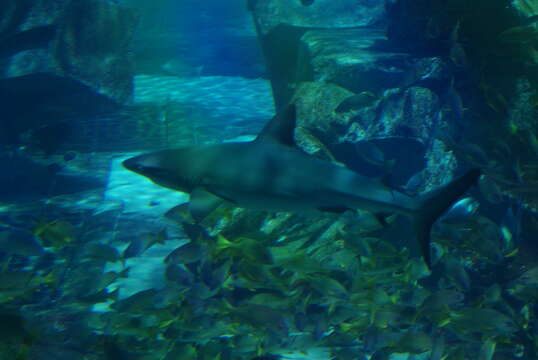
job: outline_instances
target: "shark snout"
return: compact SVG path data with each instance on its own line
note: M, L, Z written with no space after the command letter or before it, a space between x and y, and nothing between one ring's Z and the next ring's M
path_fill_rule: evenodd
M122 163L125 168L129 170L143 175L147 175L148 171L153 171L160 168L159 159L151 154L143 154L124 160Z
M145 166L144 166L140 156L136 156L138 157L134 157L124 160L121 164L127 169L134 172L138 173L142 172Z
M170 176L170 172L166 168L161 165L160 156L156 152L151 154L145 154L137 156L124 160L122 163L125 168L131 171L136 173L147 177L154 181L162 180Z

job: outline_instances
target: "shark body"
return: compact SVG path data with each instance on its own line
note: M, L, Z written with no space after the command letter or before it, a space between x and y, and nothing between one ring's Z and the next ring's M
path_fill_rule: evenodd
M342 212L355 209L362 209L379 214L394 213L404 214L411 217L425 261L430 266L430 229L435 220L475 183L481 173L475 169L441 188L417 197L412 197L386 186L379 181L361 175L342 166L310 156L294 146L293 135L296 117L295 106L291 105L270 121L254 141L248 142L194 146L153 152L125 160L123 164L128 169L147 177L159 185L190 194L189 209L195 219L202 218L222 201L227 201L239 207L279 211L311 211Z

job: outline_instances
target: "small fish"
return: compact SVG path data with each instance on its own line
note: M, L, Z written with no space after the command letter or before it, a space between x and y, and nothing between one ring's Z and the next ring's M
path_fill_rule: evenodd
M532 305L528 304L527 304L521 308L520 312L519 312L522 317L523 321L523 326L524 328L528 328L528 327L533 320L534 322L534 313L532 309Z
M191 242L189 242L178 247L167 255L164 261L167 264L190 264L199 261L205 257L207 252L204 246Z
M483 299L483 303L489 305L493 305L499 302L502 298L502 289L499 284L494 284L492 285L486 289L482 297Z
M310 287L316 290L321 294L325 296L333 297L341 299L347 299L349 294L347 289L338 281L334 279L329 277L315 276L304 277L294 285L305 284L305 286Z
M19 229L11 227L0 227L0 251L10 254L25 256L39 256L44 254L44 250L39 241L31 232L23 229Z
M511 173L510 175L512 176L516 184L523 184L525 183L524 178L525 173L524 172L521 165L521 160L522 159L518 158L513 161L512 165L509 169Z
M182 228L185 234L193 243L198 243L198 244L207 242L210 240L212 240L206 229L202 226L197 224L192 224L188 222L182 222Z
M534 0L513 0L512 3L513 6L526 16L530 16L527 21L537 17L537 15L532 15L538 13L538 6ZM531 23L527 23L528 26ZM533 20L536 21L536 19Z
M0 291L6 291L10 290L19 289L31 288L30 284L33 280L35 275L34 272L28 271L2 271L0 274Z
M461 68L465 68L468 64L468 58L464 48L459 41L460 33L459 35L460 29L460 21L458 20L450 36L450 44L449 57L454 65Z
M76 303L80 304L89 305L93 305L99 303L105 302L109 300L114 300L115 302L118 298L119 293L119 289L112 291L107 290L109 289L102 289L95 292L86 293L76 297Z
M466 291L470 289L471 285L471 281L469 276L466 270L464 265L458 260L450 257L444 260L444 265L446 274L454 283L459 289Z
M241 257L253 262L260 264L270 265L274 263L273 257L270 251L263 243L258 240L245 237L240 237L231 241L219 234L217 237L217 243L216 250L219 252L228 252L237 257Z
M486 339L480 348L480 350L479 355L477 360L492 360L496 347L496 343L493 339L489 338L490 339Z
M534 93L536 94L531 95L530 99L529 97L529 102L532 107L538 107L538 92ZM534 150L534 146L533 144L533 148Z
M229 314L255 327L265 327L280 334L288 332L284 321L285 311L277 310L265 305L245 304L233 309Z
M365 354L358 351L357 349L353 348L346 348L344 347L339 349L332 352L333 358L333 359L346 360L368 360L368 359Z
M229 271L230 271L231 263L230 261L226 261L223 263L214 263L207 260L201 267L200 272L200 276L202 281L212 290L214 290L222 285L226 279L230 276Z
M125 259L136 257L140 255L144 252L145 248L145 242L143 238L142 237L138 237L134 239L133 239L127 248L123 251L122 256Z
M153 298L153 308L158 309L163 309L175 304L179 303L182 299L183 292L184 294L187 289L183 289L174 285L169 285L159 290Z
M396 162L395 159L387 159L384 153L374 142L370 141L365 141L358 143L356 143L357 153L364 161L380 168L386 173L391 173L394 166Z
M379 239L360 236L351 236L348 238L346 238L346 247L354 251L358 255L368 258L372 257L373 253L371 243L376 243Z
M432 348L430 354L430 356L428 360L441 360L445 351L445 342L444 335L442 334L437 334L433 339Z
M482 176L479 181L479 189L481 193L488 202L492 204L499 204L504 200L504 196L496 182L489 176Z
M178 359L193 360L197 359L197 351L196 347L191 344L178 341L175 344L163 360L174 360Z
M166 239L166 235L161 233L155 234L150 234L139 236L132 240L128 247L123 251L122 256L125 259L131 258L139 256L147 250L156 244L164 244Z
M93 243L91 244L87 244L84 249L84 256L95 260L99 260L105 262L109 262L113 263L120 260L121 258L120 254L116 248L106 244L98 243Z
M339 104L335 110L336 113L343 113L351 111L355 111L367 107L372 106L378 98L375 94L365 91L358 94L353 95L345 99Z
M500 231L501 231L503 243L503 249L505 252L509 252L513 250L519 244L521 240L521 225L522 209L521 205L516 205L516 210L514 211L512 206L508 207L506 212L501 221Z
M521 275L516 281L518 283L528 286L538 287L538 267L535 267L528 270Z
M17 348L16 353L10 353L9 349L7 352L8 358L16 360L21 360L30 359L28 354L34 343L38 341L38 335L33 329L29 328L25 318L15 310L5 309L1 308L0 311L0 336L2 340L2 345L9 344L21 344ZM5 347L2 347L3 351L7 351Z
M184 266L176 264L169 264L166 268L165 272L165 276L167 281L172 282L185 287L189 287L193 285L195 281L195 276L187 269Z
M442 221L446 223L455 223L464 221L475 215L477 211L479 206L479 202L475 199L471 197L465 197L454 204L442 217Z
M532 26L517 26L504 30L499 36L499 41L506 43L512 43L529 44L535 41L536 37L538 34L538 29Z
M461 96L455 87L454 82L456 81L452 78L450 85L446 93L446 102L449 106L456 124L460 126L464 123L464 108L463 101Z
M380 349L376 351L371 355L370 360L389 360L390 358L390 354L384 349Z
M39 222L32 231L34 235L40 239L45 247L62 247L71 243L75 241L75 228L70 222L61 220L55 220L51 222Z
M432 349L432 340L431 336L423 332L417 331L408 331L401 337L397 343L393 348L396 352L401 353L406 353L417 354L425 352Z
M180 224L185 223L189 224L193 224L194 220L191 215L189 208L189 203L183 203L170 209L165 213L165 217Z
M128 277L128 275L130 268L126 268L120 272L111 271L103 273L101 276L94 276L90 277L86 280L81 281L80 292L84 297L92 295L96 293L102 292L107 293L106 288L120 279L124 279Z
M518 329L513 319L496 310L487 308L466 308L460 311L453 311L450 315L451 318L450 325L454 330L463 334L477 332L487 335L509 335L514 333Z
M371 325L381 329L388 329L389 325L400 322L400 316L399 312L395 309L391 309L377 310L373 309L371 316Z
M117 344L117 342L112 339L106 339L103 345L104 360L128 360L133 359L129 353L124 349Z
M136 293L124 299L118 301L112 304L110 307L119 312L134 313L141 313L148 309L153 308L153 301L158 292L156 289L148 289Z
M460 306L464 299L464 295L460 291L444 289L435 292L426 298L421 306L421 311L427 313L431 313L441 311L448 307L448 308Z
M525 131L525 132L527 136L526 141L527 139L527 143L531 146L529 146L532 150L535 156L538 156L538 138L534 132L530 130Z
M425 175L423 171L420 171L410 177L406 184L404 186L404 191L405 191L412 194L417 194L419 190L421 185L423 184Z
M482 167L486 167L490 164L489 158L487 154L482 147L477 144L471 143L467 143L461 144L461 148L466 159L468 161L473 164L478 165Z

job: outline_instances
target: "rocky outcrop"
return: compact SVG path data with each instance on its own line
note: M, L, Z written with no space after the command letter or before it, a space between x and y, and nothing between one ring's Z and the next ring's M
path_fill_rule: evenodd
M136 21L136 15L131 11L106 1L89 0L77 1L40 1L32 2L8 0L2 4L8 16L4 16L0 34L0 45L3 62L2 73L4 78L11 78L39 73L47 73L54 76L71 78L91 88L95 91L120 103L128 101L132 94L132 73L130 67L129 49Z
M307 1L269 0L249 0L249 8L255 15L261 35L267 35L280 25L288 25L296 27L311 28L340 28L363 27L371 26L385 21L385 5L384 1L369 0L321 0Z
M73 119L113 110L119 105L127 103L131 100L133 90L130 45L137 18L132 11L107 1L89 0L70 1L66 0L43 0L33 1L5 0L0 6L2 17L0 21L0 98L4 116L1 124L3 128L1 141L5 144L15 145L24 143L22 136L35 136L35 132L49 131L59 136L58 141L67 135L70 123ZM49 146L45 152L55 151Z
M413 174L422 170L425 177L418 189L424 191L449 179L455 170L455 157L439 143L433 143L439 128L445 127L447 117L442 109L448 106L446 94L451 82L452 70L441 52L426 53L416 52L409 46L398 46L388 31L394 29L396 22L389 19L387 9L393 14L399 10L392 2L352 1L331 1L285 2L277 0L259 0L249 2L271 78L276 109L295 98L298 103L300 128L297 133L298 142L309 152L327 158L330 152L349 166L364 170L367 164L358 160L357 149L365 142L373 142L388 158L395 158L397 166L390 171L398 177L397 183L402 186ZM371 174L379 176L378 169Z
M406 73L406 63L409 59L409 54L393 52L383 47L387 39L382 29L372 28L355 28L351 29L339 29L307 30L300 40L300 59L307 59L306 63L310 69L312 80L320 82L334 83L356 93L364 91L380 92L388 88L394 88L401 84Z

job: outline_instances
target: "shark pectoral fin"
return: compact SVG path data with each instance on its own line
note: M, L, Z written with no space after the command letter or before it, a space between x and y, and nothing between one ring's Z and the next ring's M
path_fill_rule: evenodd
M202 188L196 188L190 193L189 210L192 217L198 222L202 220L211 212L219 206L224 200Z
M192 223L193 221L192 215L190 214L189 203L184 203L177 205L166 212L164 216L168 219L172 220L176 222L182 222L187 221Z

